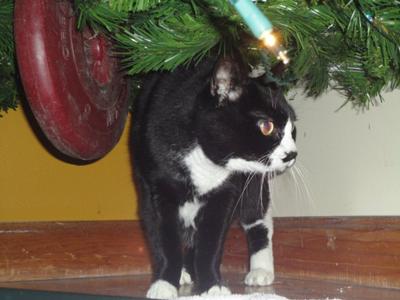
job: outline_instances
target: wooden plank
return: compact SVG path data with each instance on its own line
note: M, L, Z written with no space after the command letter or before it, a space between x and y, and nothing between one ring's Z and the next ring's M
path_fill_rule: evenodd
M141 274L150 272L149 258L142 233L137 222L123 221L115 222L86 222L42 223L2 224L0 228L0 281L11 281L45 279L92 277L100 276Z
M325 279L377 287L400 288L400 218L394 217L355 217L351 218L281 218L275 220L276 232L274 239L275 262L278 274L288 277L297 278Z
M137 221L108 221L106 222L87 222L0 224L0 281L14 281L44 279L75 278L143 274L150 273L150 261L144 238ZM277 274L282 277L293 278L326 279L343 282L378 287L400 288L400 218L392 217L362 217L358 218L275 218L274 246L275 264ZM247 248L245 238L240 228L233 226L226 241L223 263L223 271L244 273L247 268Z

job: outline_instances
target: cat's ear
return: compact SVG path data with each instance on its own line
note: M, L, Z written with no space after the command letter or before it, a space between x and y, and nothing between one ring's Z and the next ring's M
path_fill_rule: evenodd
M256 79L261 81L266 85L275 90L280 88L279 87L276 83L280 81L283 79L285 71L286 71L287 67L283 62L279 62L274 65L268 70L267 70L265 65L261 64L259 64L251 68L249 74L248 74L250 78Z
M232 58L225 57L220 59L217 63L215 68L210 87L211 95L217 97L219 106L226 104L228 102L233 102L238 101L241 96L243 92L244 85L246 84L247 77L243 69L243 63L236 61Z

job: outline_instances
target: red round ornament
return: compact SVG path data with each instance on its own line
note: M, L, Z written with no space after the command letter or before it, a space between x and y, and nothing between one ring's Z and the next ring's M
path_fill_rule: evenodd
M128 87L127 80L121 71L117 58L113 55L110 42L103 34L96 34L88 28L78 32L72 2L67 0L15 0L15 37L18 65L24 89L29 103L34 115L45 134L55 147L65 154L83 160L94 160L103 156L113 148L121 136L125 123L128 110Z

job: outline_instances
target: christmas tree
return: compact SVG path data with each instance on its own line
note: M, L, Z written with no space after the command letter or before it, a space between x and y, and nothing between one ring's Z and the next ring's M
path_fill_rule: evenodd
M334 89L343 93L346 100L354 105L365 107L381 99L381 91L399 88L400 82L400 1L375 1L367 0L339 1L269 0L256 2L258 6L270 19L280 34L281 42L287 49L291 61L281 78L271 78L288 89L298 86L303 87L309 97L317 97L328 89ZM106 32L116 42L115 51L121 58L127 73L138 79L146 72L160 70L172 70L179 66L197 62L207 55L230 52L238 49L250 65L264 64L268 69L277 63L276 59L260 48L257 40L250 35L248 29L228 1L218 0L74 0L79 27L90 26L95 30ZM0 111L15 107L18 93L15 64L12 30L13 0L0 0Z
M18 103L17 100L18 93L17 82L17 77L15 65L13 33L13 1L0 0L0 111L6 111L11 108L16 108Z

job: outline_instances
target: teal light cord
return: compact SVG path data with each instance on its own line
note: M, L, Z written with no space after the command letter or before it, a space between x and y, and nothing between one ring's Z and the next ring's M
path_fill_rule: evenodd
M229 0L238 13L243 19L255 37L263 42L264 46L268 48L275 56L285 64L289 63L289 58L287 55L287 51L280 45L278 40L273 34L273 26L270 21L256 5L252 0Z
M263 34L267 31L272 31L273 27L271 22L269 20L257 6L250 0L228 0L234 7L243 19L250 29L253 34L256 38L260 39Z

